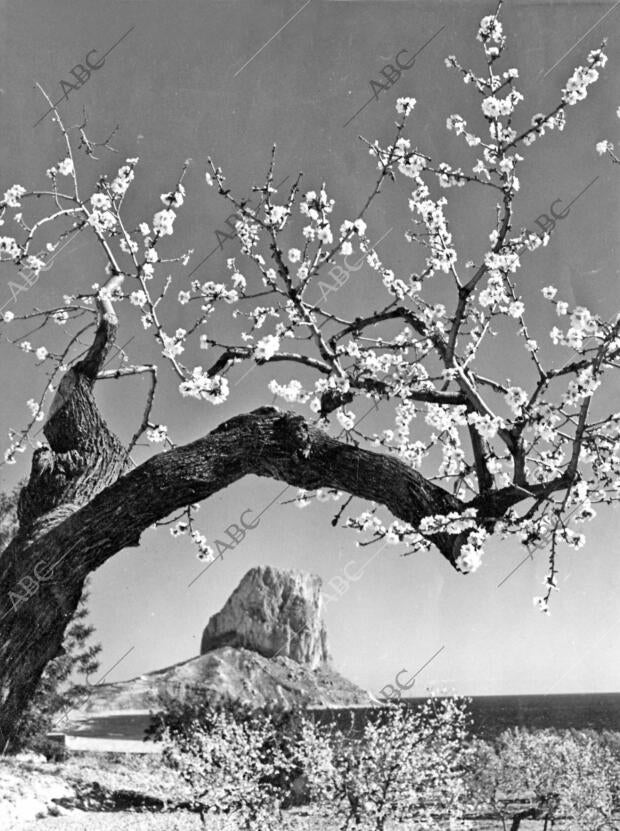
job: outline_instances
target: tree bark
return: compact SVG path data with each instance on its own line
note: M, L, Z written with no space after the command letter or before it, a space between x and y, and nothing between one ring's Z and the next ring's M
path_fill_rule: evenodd
M74 568L77 552L72 557L65 551L66 564L55 573L54 563L61 567L63 558L49 534L123 474L128 466L123 444L110 430L99 412L94 396L93 387L115 338L118 322L109 294L122 283L122 276L111 276L98 299L98 323L93 341L86 355L65 373L55 395L43 431L48 444L34 451L29 481L20 494L18 505L19 528L16 536L0 556L0 752L7 746L21 714L35 690L45 665L59 653L65 629L73 617L88 573Z

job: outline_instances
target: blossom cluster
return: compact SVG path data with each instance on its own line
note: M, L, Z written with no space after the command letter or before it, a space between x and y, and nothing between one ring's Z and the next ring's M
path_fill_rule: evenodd
M219 404L224 402L229 396L229 384L227 379L219 375L210 376L202 367L198 366L192 370L191 376L179 384L179 389L181 396L207 400L214 404Z

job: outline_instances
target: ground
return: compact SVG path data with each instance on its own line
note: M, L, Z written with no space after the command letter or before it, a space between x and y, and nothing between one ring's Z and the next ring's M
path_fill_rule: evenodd
M117 831L216 831L216 825L204 827L198 817L186 814L178 816L164 815L137 815L124 812L111 814L98 813L74 817L51 818L40 820L10 829L10 831ZM336 831L336 826L328 826L318 817L297 816L288 816L286 823L281 826L284 831ZM476 826L476 831L502 831L501 823L492 823L482 822ZM542 822L523 822L520 831L542 831ZM554 826L561 830L561 826Z
M107 812L57 808L52 799L72 796L77 786L98 782L103 788L131 790L162 798L183 799L187 794L173 772L164 767L157 756L136 754L91 753L72 755L63 763L48 763L36 758L19 760L8 758L0 759L0 828L4 831L205 831L198 816L189 812L157 813L121 811ZM281 831L336 831L336 827L327 823L310 808L301 807L286 811ZM501 823L479 822L474 831L500 831ZM541 822L522 823L522 831L541 831ZM214 821L205 826L207 831L220 831L221 826ZM50 816L50 810L60 810L60 816ZM555 831L562 831L559 825Z

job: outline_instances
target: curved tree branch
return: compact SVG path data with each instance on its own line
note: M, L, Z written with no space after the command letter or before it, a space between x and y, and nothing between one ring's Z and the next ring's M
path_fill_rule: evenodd
M19 533L0 558L0 691L4 700L0 717L0 735L9 736L10 728L33 691L46 664L59 650L65 628L75 609L86 577L122 548L138 545L142 532L177 509L207 498L248 474L274 478L300 488L332 487L384 505L396 516L415 525L425 516L463 510L463 503L397 459L338 441L307 423L303 417L266 407L233 418L194 443L156 455L104 488L93 487L94 496L85 504L62 504L62 510L46 514L46 521ZM454 536L439 533L431 539L454 565Z
M387 507L395 517L414 525L428 515L464 510L466 504L394 457L360 448L332 437L306 422L303 416L282 412L274 407L262 407L252 412L234 417L197 441L154 456L98 493L85 505L34 539L21 553L34 563L38 558L36 553L78 543L81 551L77 568L86 575L123 547L137 544L142 532L177 509L205 499L248 474L272 478L303 489L334 488ZM453 563L452 535L438 534L431 538L443 555Z
M207 498L249 474L272 478L303 489L334 488L387 507L394 516L416 527L422 518L478 506L481 519L488 518L491 525L510 505L566 483L558 481L533 487L530 493L510 487L466 504L394 457L341 442L306 422L303 416L266 407L233 418L193 443L153 456L143 464L102 487L98 480L87 481L93 498L61 505L62 510L46 514L46 521L19 533L0 558L0 740L9 741L12 728L32 693L47 662L58 653L65 628L76 608L86 577L124 547L138 546L142 532L174 511ZM454 566L467 534L438 533L429 538Z

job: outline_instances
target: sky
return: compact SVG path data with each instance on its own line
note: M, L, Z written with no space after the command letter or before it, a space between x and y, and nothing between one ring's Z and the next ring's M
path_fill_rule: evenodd
M326 183L344 217L354 215L374 183L375 171L359 135L387 141L393 130L395 99L410 94L419 101L410 128L417 146L438 158L459 161L462 151L445 128L446 117L456 110L467 118L474 104L467 88L444 65L444 56L454 53L465 63L479 59L474 38L480 18L494 10L495 3L400 0L277 2L273 0L177 0L67 1L0 0L0 54L3 139L0 149L0 185L41 183L43 171L62 156L62 146L35 81L56 101L75 66L106 60L58 106L67 122L77 122L86 107L92 136L104 137L118 124L116 159L102 154L100 169L112 174L125 157L140 156L140 171L127 208L150 217L162 193L174 186L186 158L193 160L185 181L188 193L174 249L195 248L189 268L177 270L180 288L194 266L208 256L193 277L219 279L235 243L219 248L216 231L226 231L227 205L206 185L204 174L209 154L224 169L235 192L244 193L264 176L273 142L278 145L276 182L303 169L307 187ZM330 596L324 613L336 669L375 694L404 669L416 676L415 694L446 687L464 695L619 691L620 575L616 512L603 510L589 528L586 548L561 555L560 592L554 596L550 617L533 610L532 597L540 593L547 560L541 550L530 559L515 541L492 541L481 569L471 576L458 575L437 553L406 558L390 547L368 562L374 549L359 549L353 532L330 525L334 505L316 504L302 510L289 503L295 491L275 481L250 477L213 496L199 511L201 530L214 541L248 509L261 523L195 582L202 567L186 539L173 539L165 529L145 532L139 548L119 552L92 577L91 618L103 647L100 675L109 681L125 679L196 656L209 615L218 611L248 569L261 564L319 573ZM567 130L535 145L523 175L518 217L535 231L535 219L576 199L547 248L521 274L523 296L539 304L541 286L553 282L568 300L607 314L620 307L617 172L593 150L597 141L618 138L620 8L597 2L508 2L502 16L509 39L506 66L519 66L527 116L552 107L573 67L606 36L610 61L586 102L569 110ZM231 383L232 397L219 408L178 396L165 368L155 415L182 442L200 437L229 417L272 401L267 385L275 373L267 366ZM17 313L58 303L63 294L102 280L102 260L91 241L77 237L29 291L13 298L8 282L16 276L6 264L0 268L0 304ZM27 417L26 399L38 396L45 379L32 360L9 343L4 329L1 342L2 426L19 428ZM368 217L370 239L385 237L381 251L395 269L409 267L410 248L405 244L407 186L398 182L374 203ZM140 419L146 391L144 379L100 383L97 396L109 425L127 441ZM450 209L463 250L479 250L493 219L474 191L460 189ZM412 55L434 36L408 71L375 98L370 84L402 49ZM132 339L131 360L153 360L153 351L134 320L121 320L119 344ZM344 310L365 299L366 267L333 299ZM29 452L14 466L0 468L1 486L8 489L29 472ZM518 370L510 347L499 340L492 359L510 374ZM541 305L538 323L547 332L554 320ZM180 309L169 330L183 323ZM613 409L615 390L605 391Z

